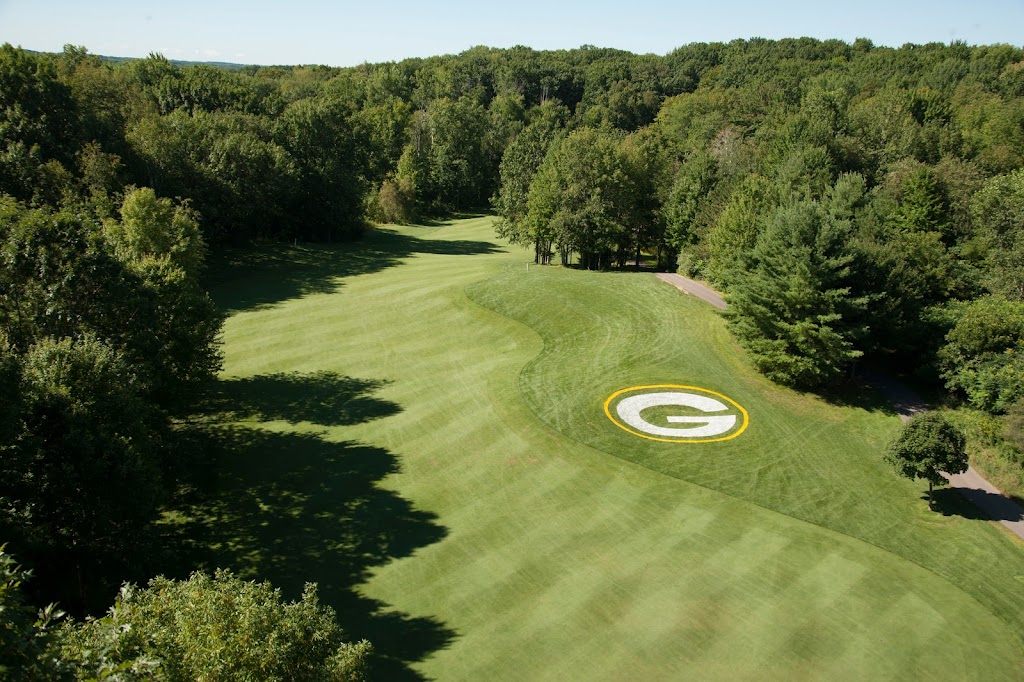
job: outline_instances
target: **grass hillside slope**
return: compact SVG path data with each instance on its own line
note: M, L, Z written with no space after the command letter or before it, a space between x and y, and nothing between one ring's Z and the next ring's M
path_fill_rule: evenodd
M378 673L383 678L497 679L864 678L1015 679L1024 674L1021 580L1024 550L983 519L927 513L915 485L898 480L880 461L882 447L900 423L879 405L836 405L776 388L752 372L713 311L647 275L591 273L525 266L527 254L494 241L490 217L435 226L379 229L363 244L244 253L232 279L218 282L214 294L231 315L226 324L220 419L205 427L216 456L209 480L183 496L167 527L199 560L269 579L295 594L305 580L318 581L322 600L338 608L352 636L369 638L379 650ZM722 392L748 409L751 426L734 440L703 445L648 442L616 428L602 413L604 399L623 387L657 383L696 385Z

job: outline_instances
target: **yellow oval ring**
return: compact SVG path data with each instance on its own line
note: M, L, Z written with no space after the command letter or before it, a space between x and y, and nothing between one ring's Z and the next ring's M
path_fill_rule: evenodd
M631 387L619 390L612 394L604 403L604 412L611 422L630 434L643 438L660 442L679 443L708 443L725 441L735 438L744 432L749 424L749 416L746 410L738 403L729 397L715 391L695 386L668 384L657 384ZM661 388L692 389L722 398L736 407L742 414L742 424L739 429L728 435L720 438L694 440L661 438L641 433L627 427L613 417L610 410L610 405L616 397L628 392L649 389L659 389Z

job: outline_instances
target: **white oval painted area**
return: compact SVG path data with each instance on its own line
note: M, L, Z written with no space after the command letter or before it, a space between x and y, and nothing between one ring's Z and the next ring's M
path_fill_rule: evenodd
M647 439L670 442L708 443L732 439L744 432L748 423L748 415L744 408L730 398L714 391L693 386L665 384L646 386L636 386L616 391L604 402L605 413L612 422L629 433ZM659 423L652 423L644 414L645 410L661 408L656 419ZM678 414L672 414L672 407L679 407Z
M673 428L654 425L643 418L640 413L647 408L666 405L676 405L694 408L706 413L725 412L729 410L728 406L713 398L682 392L661 392L637 395L627 398L619 402L616 411L624 422L643 432L654 435L678 438L709 438L725 434L735 427L738 418L734 413L720 416L667 416L666 420L671 423L691 423L695 425L687 428Z

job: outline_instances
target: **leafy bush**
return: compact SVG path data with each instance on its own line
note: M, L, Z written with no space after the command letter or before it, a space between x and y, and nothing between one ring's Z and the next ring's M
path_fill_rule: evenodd
M1002 420L1003 421L1002 436L1004 440L1013 450L1014 459L1019 463L1024 463L1024 401L1018 401L1008 408L1005 415Z
M49 638L48 626L52 620L62 617L53 605L39 611L37 615L31 607L25 603L22 587L23 582L31 576L30 572L20 567L11 556L4 551L4 545L0 545L0 679L11 681L48 680L53 679L57 673L56 667L45 653Z
M407 178L392 179L388 178L383 183L377 195L383 220L390 223L402 224L411 222L415 217L415 192L411 180Z
M246 581L225 570L218 570L213 577L198 571L188 579L179 581L158 577L144 590L125 585L105 618L66 624L58 633L60 657L79 679L102 679L117 673L121 679L151 679L152 675L165 680L364 680L367 676L367 661L372 648L368 642L346 643L332 608L319 604L315 585L307 585L300 601L283 603L280 592L269 584Z
M942 375L949 389L962 392L973 406L994 413L1001 413L1024 396L1024 358L1016 351L1024 335L1024 303L1009 301L992 295L964 305L960 316L952 330L946 335L946 345L938 352Z
M708 267L708 261L705 259L686 250L684 250L678 254L677 263L677 273L686 277L702 280L707 279Z

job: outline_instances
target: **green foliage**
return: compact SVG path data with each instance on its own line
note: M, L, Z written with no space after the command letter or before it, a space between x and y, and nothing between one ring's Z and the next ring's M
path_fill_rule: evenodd
M368 661L372 648L368 642L347 643L331 608L319 604L315 585L307 585L300 600L287 604L270 584L246 581L221 569L213 576L195 572L186 580L178 581L160 577L151 581L146 589L124 586L107 616L79 624L67 624L57 633L61 658L74 669L76 679L103 679L119 672L123 679L147 679L152 675L168 680L233 679L270 680L364 680L368 678Z
M388 178L384 180L377 195L380 211L380 218L385 222L403 224L412 222L416 217L415 206L416 201L412 181L407 177L399 179Z
M949 230L948 209L937 178L926 166L912 174L902 185L900 201L894 219L897 228L910 233L935 233L945 236Z
M789 150L774 167L773 178L778 195L784 198L809 199L820 199L828 192L836 178L834 163L826 148L801 144Z
M139 369L140 378L148 396L152 402L178 416L194 405L195 395L212 382L221 367L222 358L219 346L219 337L223 321L223 314L199 284L197 279L165 257L146 257L133 267L141 280L143 291L150 296L153 303L153 315L144 333L140 330L136 341L129 349L129 357Z
M0 48L0 191L25 201L31 200L55 202L60 199L64 189L60 171L73 160L72 133L73 105L68 87L59 80L53 66L42 57L30 54L5 42Z
M876 169L906 158L916 158L920 150L921 129L911 112L909 95L904 91L893 88L887 88L876 95L851 105L849 113L851 131L856 139L856 152L866 170Z
M720 131L738 120L736 103L737 93L731 90L706 89L698 92L683 94L665 101L657 117L657 122L667 138L684 151L692 149L706 151Z
M553 142L557 139L560 130L558 113L555 109L556 105L550 104L539 108L544 115L540 115L509 143L502 157L500 165L500 189L491 202L501 219L495 224L498 235L516 244L525 246L534 245L536 262L547 262L551 248L550 242L544 239L544 226L527 221L530 187Z
M872 341L875 347L889 352L902 353L918 362L934 353L946 329L940 329L931 324L926 311L947 301L957 290L959 273L956 259L945 246L939 233L886 233L879 241L863 240L858 246L868 263L870 275L860 286L876 296L876 301L872 308Z
M858 345L865 332L861 321L868 299L851 293L858 274L854 257L849 248L850 227L848 222L833 218L818 202L802 202L791 207L778 210L758 238L750 258L749 269L737 275L731 292L729 316L732 329L751 354L758 368L776 382L803 388L822 388L838 380L851 362L863 355Z
M45 337L74 337L90 330L107 339L119 338L136 330L125 328L123 313L134 308L139 299L129 275L103 247L97 224L67 211L55 212L44 209L30 210L12 201L0 197L0 257L4 266L0 269L0 324L10 344L22 352L38 339Z
M163 115L179 109L191 115L200 112L234 111L249 114L272 115L279 112L284 104L282 97L272 88L268 88L264 84L247 81L239 75L205 64L190 65L179 69L175 68L160 55L152 55L137 67L137 75L143 82L145 92L154 100Z
M1018 401L1008 407L1002 421L1002 428L1000 432L1001 437L1016 451L1018 463L1024 464L1024 402Z
M165 489L163 474L172 438L169 417L194 409L197 390L212 379L220 366L218 338L222 317L195 277L171 261L173 256L198 271L202 254L197 228L188 213L140 189L126 200L126 221L107 233L119 249L106 246L99 225L72 213L25 208L9 200L0 202L0 358L0 379L5 397L0 413L0 521L28 559L48 564L41 588L78 610L114 575L114 583L144 555L151 524ZM110 251L117 250L128 262L117 259Z
M581 266L590 269L602 269L610 266L617 248L628 239L628 227L637 212L638 189L629 167L629 161L617 139L605 132L583 127L571 134L558 145L551 149L532 182L529 195L527 220L539 234L544 230L549 230L562 256L563 264L567 264L571 253L579 252Z
M156 199L151 189L132 191L124 201L122 222L107 220L102 235L98 225L66 211L54 214L44 210L27 210L12 202L0 205L0 254L5 266L0 275L0 326L12 346L22 352L43 338L79 338L90 334L124 355L133 368L137 386L153 404L176 411L190 402L189 394L214 376L221 364L217 341L222 319L212 301L199 286L196 274L202 267L204 246L193 214L184 207ZM114 250L125 263L111 255Z
M58 667L47 651L49 643L51 622L60 619L64 614L51 605L37 612L25 601L24 584L31 576L31 572L17 565L13 557L5 551L5 545L0 545L0 678L14 682L45 681L59 679Z
M121 354L89 335L76 340L44 338L29 348L21 360L18 428L0 464L1 523L35 561L48 564L51 575L103 576L109 570L123 570L134 553L147 544L149 525L155 517L162 494L160 463L163 438L158 416L142 395L135 376ZM80 607L90 597L83 582L64 584L60 602Z
M910 479L926 479L929 483L929 507L931 507L931 490L933 485L941 485L946 482L941 473L956 474L966 471L968 467L966 448L966 436L939 413L929 412L913 416L903 427L888 447L885 458L901 475Z
M362 135L368 143L363 151L365 156L366 176L372 180L384 180L388 174L394 171L401 156L406 140L406 131L412 116L411 103L390 95L380 103L372 106L369 102L355 114L354 124L364 131Z
M485 147L485 134L489 130L487 112L476 98L467 96L455 100L443 99L435 100L428 109L430 142L427 154L428 177L426 191L435 198L435 210L467 209L483 205L493 191L490 164Z
M175 205L168 199L157 199L155 192L149 188L139 188L126 194L121 207L121 221L110 220L104 224L104 236L113 247L119 258L129 263L138 263L147 258L165 258L193 278L199 274L205 257L206 246L200 232L196 215L184 204Z
M744 179L730 196L728 201L711 230L707 233L706 242L710 258L710 278L728 291L734 277L744 269L746 257L755 245L763 224L778 206L771 183L764 176L752 175Z
M990 178L975 195L971 204L971 212L981 237L988 243L987 266L987 283L993 292L1017 301L1024 300L1024 218L1024 170L1018 170L1011 173Z
M324 95L313 99L300 100L289 105L275 122L276 140L290 155L296 165L297 181L294 192L288 195L291 226L296 232L315 240L329 241L333 238L358 235L365 185L358 166L359 150L364 143L361 132L353 119L353 103L340 97Z
M943 377L949 389L962 392L973 406L994 413L1002 412L1024 396L1024 361L1018 351L1024 339L1024 303L989 296L961 305L956 323L946 337L946 343L938 353Z
M666 241L677 249L693 244L699 236L696 232L698 216L700 207L717 180L715 160L708 154L696 154L687 159L676 174L663 210L666 226Z

